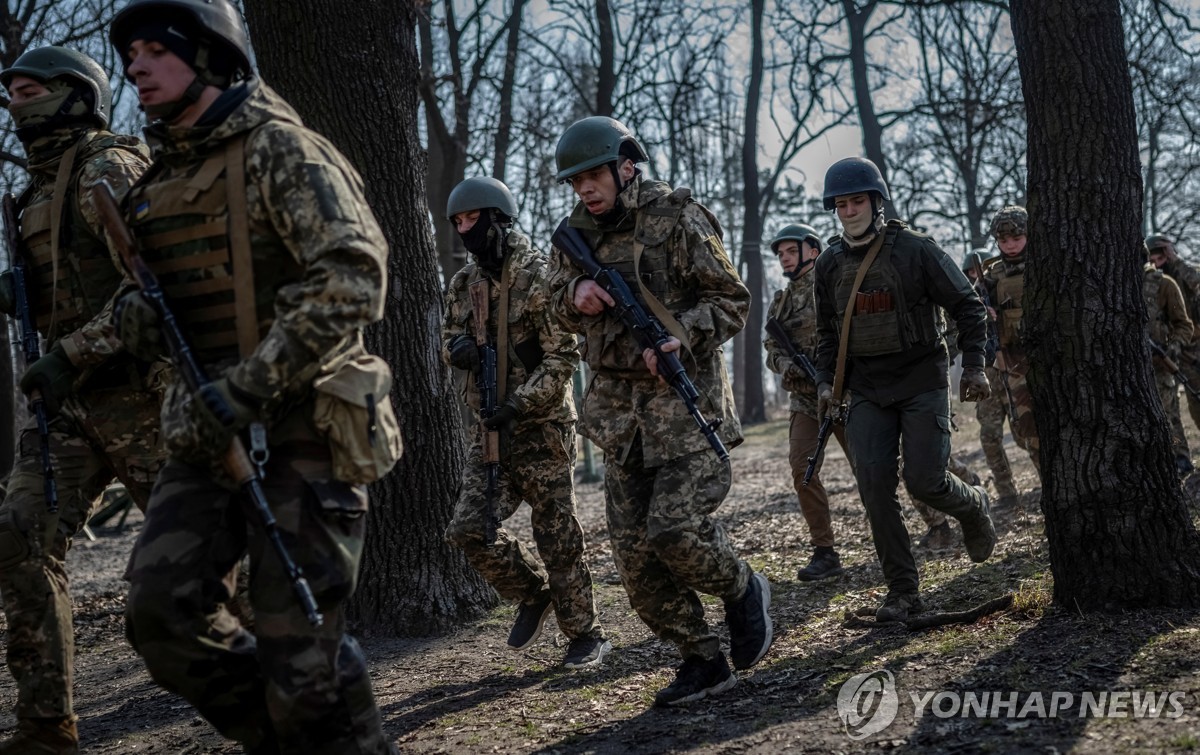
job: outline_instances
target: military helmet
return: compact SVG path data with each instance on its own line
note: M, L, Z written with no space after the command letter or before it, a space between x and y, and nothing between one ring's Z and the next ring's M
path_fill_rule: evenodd
M810 226L802 224L792 224L785 227L778 232L770 244L772 251L777 254L779 245L786 240L793 240L800 244L807 241L820 252L822 248L822 243L819 234Z
M835 162L825 173L824 206L825 210L834 210L836 197L873 192L880 194L883 200L890 200L888 188L878 167L869 159L858 157L849 157Z
M963 272L967 272L975 270L976 260L981 267L992 257L988 249L980 247L971 250L964 258L961 268Z
M1012 205L1004 207L993 217L990 228L991 235L998 238L1000 234L1015 236L1027 235L1028 215L1024 207Z
M1153 233L1145 238L1145 244L1149 250L1153 251L1154 249L1165 246L1172 246L1173 242L1170 238L1163 234Z
M128 4L117 13L110 27L109 38L121 61L125 61L131 35L148 19L169 20L177 18L200 34L200 41L208 44L208 60L197 59L193 65L197 72L216 79L232 78L238 72L248 76L253 70L250 60L250 42L239 12L229 0L131 0Z
M460 213L488 208L496 208L510 218L515 218L517 214L517 206L511 191L503 182L491 177L471 177L457 184L450 194L447 203L446 216L448 220Z
M619 121L605 116L591 116L577 121L569 126L560 137L555 154L557 169L556 180L565 181L573 176L601 165L616 161L623 156L636 163L649 161L648 155L629 129Z
M24 75L43 83L55 78L69 78L87 87L92 94L91 113L103 127L108 125L112 108L112 95L108 75L96 61L81 52L58 46L47 46L26 51L8 68L0 72L0 82L5 88L9 87L15 75Z

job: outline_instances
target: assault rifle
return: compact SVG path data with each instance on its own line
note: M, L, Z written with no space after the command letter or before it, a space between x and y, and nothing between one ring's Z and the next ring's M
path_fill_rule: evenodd
M16 314L19 322L20 338L26 368L30 367L41 357L38 334L29 294L26 262L20 239L15 200L11 193L6 193L3 199L3 216L7 246L9 252L13 282ZM39 437L44 493L48 513L55 513L58 509L57 485L51 456L48 412L45 401L39 390L35 389L29 393L29 406L35 417Z
M977 277L973 285L985 309L985 315L987 319L987 339L985 345L985 364L993 367L997 355L1002 352L999 342L998 331L999 326L992 314L993 310L984 277L984 270L978 255L973 255L972 265ZM1010 424L1015 423L1017 416L1016 404L1008 380L1008 360L1006 356L1004 369L999 370L1009 408Z
M1192 399L1200 400L1200 390L1193 386L1184 374L1178 364L1169 355L1165 347L1154 340L1150 338L1150 345L1153 355L1159 359L1161 363L1184 388L1185 390Z
M774 317L768 319L765 328L766 332L776 341L781 344L788 353L793 362L803 370L813 385L817 386L817 371L810 359L792 343L783 325ZM819 426L817 444L815 451L807 460L808 464L803 479L802 484L807 487L815 473L818 460L821 458L831 432L834 419L833 412L824 418Z
M176 367L193 394L204 394L206 405L212 407L219 420L227 426L234 424L235 416L216 390L192 349L180 324L173 313L157 278L140 254L136 241L125 222L110 186L104 180L91 187L91 197L106 230L126 267L133 275L143 295L159 316L162 333ZM263 533L271 544L289 579L298 600L312 627L322 626L323 619L306 579L281 540L277 524L268 504L258 471L240 438L235 434L221 460L224 470L238 485L253 509Z
M709 421L704 418L697 405L699 394L676 352L663 351L662 348L672 337L662 324L643 307L619 272L609 267L602 266L597 262L589 245L578 229L569 226L568 219L564 219L552 236L552 243L612 297L616 316L630 331L643 349L653 349L656 355L658 372L677 393L701 431L721 461L727 461L730 455L715 431L722 421L719 417Z
M498 408L498 381L497 350L489 343L487 327L490 306L489 283L485 278L470 285L474 332L480 364L476 379L476 386L480 396L481 442L486 479L485 492L485 547L495 546L498 525L495 506L500 473L499 440L499 430L490 430L481 422L494 416Z

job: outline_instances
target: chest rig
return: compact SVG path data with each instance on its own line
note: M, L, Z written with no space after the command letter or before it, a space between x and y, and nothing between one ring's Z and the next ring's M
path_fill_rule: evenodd
M1163 273L1158 270L1146 269L1143 274L1143 281L1142 292L1149 319L1149 330L1151 338L1161 344L1165 344L1169 340L1170 332L1170 325L1167 321L1165 312L1161 302L1161 290L1163 282Z
M103 149L115 147L137 150L128 140L102 137L87 144L81 140L67 150L60 162L53 185L47 193L45 183L34 184L20 198L20 234L31 272L32 301L38 330L51 342L75 330L99 314L120 284L121 274L112 262L105 239L94 235L79 209L76 166Z
M1019 345L1019 329L1022 316L1022 303L1024 284L1024 262L1012 266L1002 260L988 270L992 275L996 283L996 292L992 304L998 310L1000 331L999 336L1002 348Z
M133 234L137 237L147 264L157 276L202 363L212 363L249 354L274 321L274 297L279 288L300 275L299 266L285 247L274 236L253 236L250 230L244 152L246 135L238 135L203 160L178 168L153 167L130 192L127 201Z

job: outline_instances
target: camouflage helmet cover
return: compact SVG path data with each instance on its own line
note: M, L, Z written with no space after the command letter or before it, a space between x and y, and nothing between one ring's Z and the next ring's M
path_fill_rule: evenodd
M214 63L213 52L223 55L223 61L230 69L229 74L249 75L253 70L250 60L250 42L239 11L229 0L132 0L117 13L110 27L109 38L121 61L125 61L131 35L150 16L171 18L180 17L193 26L210 46L209 61L197 60L195 68L209 75L215 74L210 68Z
M836 197L872 192L880 194L883 200L890 200L888 188L878 167L871 160L860 157L849 157L836 162L825 172L824 207L827 211L834 209Z
M452 220L455 214L488 208L495 208L510 218L515 218L518 212L515 200L510 190L503 182L491 177L472 177L461 181L450 193L447 203L446 216L448 220Z
M786 240L793 240L800 244L807 241L820 252L823 248L820 236L813 227L803 224L792 224L781 229L771 241L770 246L773 252L777 254L779 245Z
M564 181L580 173L625 157L636 163L649 161L648 155L629 129L619 121L605 116L591 116L577 121L569 126L563 133L557 145L555 156L557 169L556 180Z
M990 228L991 235L997 238L1001 235L1021 236L1026 235L1028 226L1028 214L1024 207L1012 205L1003 208L993 217Z
M69 78L86 85L93 95L92 114L100 123L101 127L109 125L112 107L112 94L108 75L96 61L81 52L58 46L46 46L26 51L8 68L0 72L0 82L6 88L10 86L14 76L23 75L43 83L55 78Z

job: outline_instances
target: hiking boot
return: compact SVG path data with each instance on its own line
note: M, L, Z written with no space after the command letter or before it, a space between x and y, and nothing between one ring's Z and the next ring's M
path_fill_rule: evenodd
M78 755L78 736L75 716L53 718L19 718L16 733L9 739L0 744L0 755Z
M990 514L989 499L986 490L981 487L975 487L981 498L980 508L974 516L960 520L964 544L971 561L978 563L985 561L990 557L997 542L997 535Z
M739 601L725 603L726 621L730 634L730 654L735 668L741 670L747 669L757 664L770 647L773 637L773 624L768 612L770 604L770 585L765 576L757 572L752 574L745 593Z
M1011 499L1014 500L1019 497L1019 492L1011 478L1006 479L996 479L995 483L998 497L1000 502Z
M956 547L958 540L953 529L948 521L944 521L930 528L918 543L918 547L930 550L944 550Z
M876 618L878 622L901 622L907 620L910 613L919 613L925 609L917 593L901 593L889 592L885 598L883 604L876 610Z
M814 552L809 564L797 572L797 579L804 581L814 581L826 579L842 575L844 571L837 553L832 547L817 547Z
M524 603L519 606L517 616L507 642L508 646L512 649L518 651L528 648L539 638L547 617L552 613L554 608L552 599L548 596L533 603Z
M686 704L730 689L737 683L737 677L733 674L723 653L719 653L714 659L707 660L694 656L685 659L677 671L675 680L668 686L657 693L655 699L655 706L670 706Z
M575 669L598 666L612 649L611 643L604 638L580 637L571 640L562 666L568 669Z

